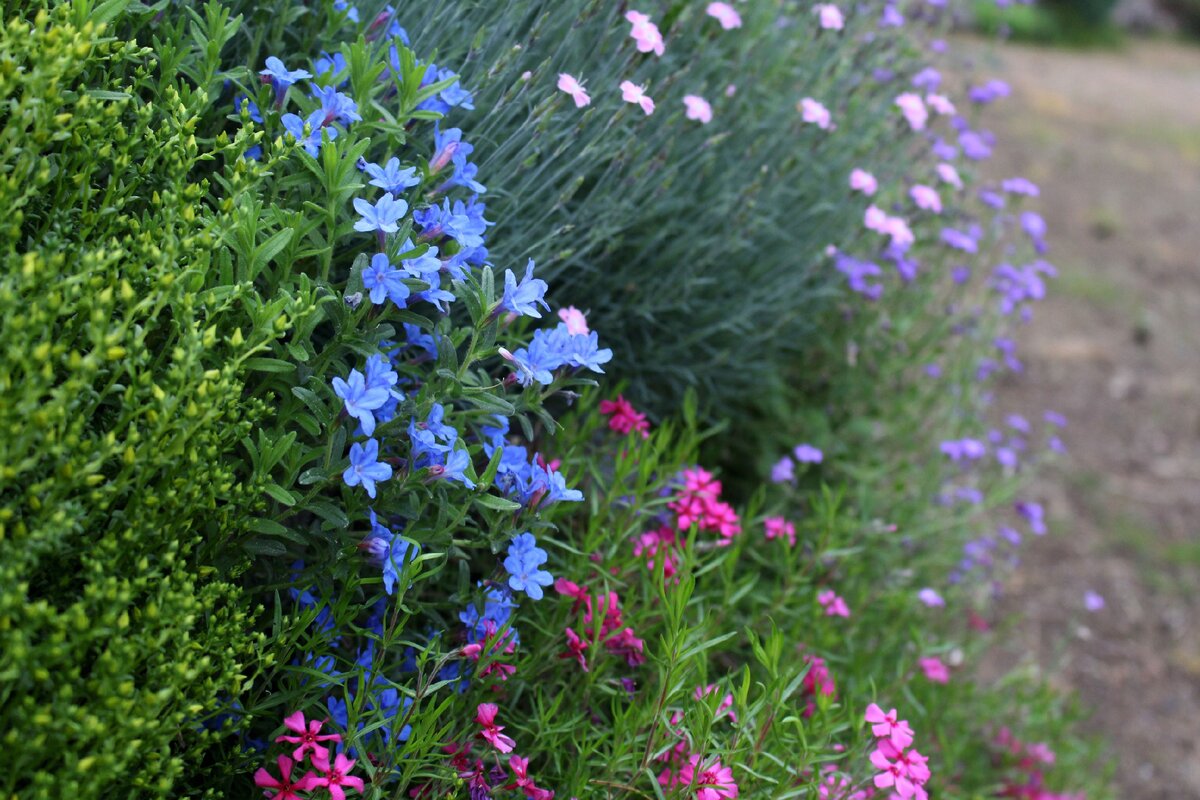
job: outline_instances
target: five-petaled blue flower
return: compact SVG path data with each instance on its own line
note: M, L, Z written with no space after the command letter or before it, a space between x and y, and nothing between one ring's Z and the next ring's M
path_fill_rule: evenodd
M475 488L475 483L464 473L470 462L468 451L459 449L451 451L446 454L445 464L435 464L430 467L430 475L435 478L447 480L457 480L469 489Z
M340 92L334 87L318 87L314 90L313 97L321 102L321 110L322 125L328 125L335 121L348 124L362 119L357 110L357 104L348 96Z
M316 110L305 121L298 116L290 113L282 115L281 120L285 128L298 142L302 143L308 153L315 158L319 153L322 142L323 131L327 133L330 140L337 138L339 131L333 127L324 127L324 118L322 110ZM304 133L306 125L310 131L308 135Z
M515 591L524 591L531 599L538 600L543 598L543 587L552 585L554 581L553 576L547 571L540 568L545 563L548 557L545 551L537 547L532 535L527 533L515 538L503 563L504 567L509 574L509 587Z
M383 167L370 162L360 162L361 169L373 177L369 183L395 195L399 195L406 189L417 185L422 181L416 176L414 167L407 167L402 169L398 158L392 156Z
M547 311L549 307L543 298L548 287L545 281L533 278L534 262L531 258L527 264L527 269L524 278L518 283L514 274L511 270L506 270L505 279L505 287L500 307L508 311L516 314L540 318L541 314L535 306L540 303Z
M376 422L372 412L382 407L388 401L389 393L387 386L369 386L363 374L356 369L350 372L348 380L344 380L339 377L334 377L332 383L335 393L343 399L347 414L359 420L365 434L369 436L373 434Z
M353 205L362 218L356 222L354 226L355 230L362 232L369 232L392 233L397 231L399 227L398 223L408 210L408 203L401 199L395 199L391 193L386 193L373 205L367 200L360 198L355 199Z
M383 303L385 299L390 299L400 308L404 309L411 290L403 282L404 273L392 265L385 254L378 253L373 256L369 266L364 269L362 275L363 285L369 292L369 297L372 303L378 305Z
M266 68L259 73L264 83L270 83L274 89L277 108L282 106L283 100L288 88L301 79L308 79L312 77L308 71L302 69L298 70L288 70L284 64L279 58L272 56L266 59Z
M365 444L353 443L349 454L350 464L344 472L343 477L346 484L352 487L361 484L373 500L376 496L376 483L386 481L392 477L392 468L389 464L378 462L379 442L371 437Z

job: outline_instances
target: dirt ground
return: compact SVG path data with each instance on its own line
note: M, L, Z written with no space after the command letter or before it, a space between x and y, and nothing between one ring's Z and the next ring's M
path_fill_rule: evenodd
M996 667L1024 664L1077 693L1094 714L1090 728L1110 740L1116 764L1117 797L1141 800L1200 798L1200 47L1147 40L1117 52L1074 52L963 42L983 74L1009 80L1014 94L987 118L1001 143L988 170L993 178L1024 175L1043 187L1037 207L1049 223L1050 259L1062 273L1019 341L1026 371L999 392L1000 407L1028 412L1051 408L1068 415L1067 458L1036 487L1052 519L1051 534L1026 545L1023 564L1008 583L1000 611L1022 618L995 655ZM1104 596L1106 608L1090 613L1083 604L1087 590Z

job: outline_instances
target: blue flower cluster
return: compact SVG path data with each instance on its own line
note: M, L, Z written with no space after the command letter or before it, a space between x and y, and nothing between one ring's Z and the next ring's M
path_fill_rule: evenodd
M525 532L513 538L502 566L509 574L509 587L514 591L523 591L533 600L543 599L543 588L553 584L555 578L541 566L549 559L547 553L537 546L535 537L531 533Z

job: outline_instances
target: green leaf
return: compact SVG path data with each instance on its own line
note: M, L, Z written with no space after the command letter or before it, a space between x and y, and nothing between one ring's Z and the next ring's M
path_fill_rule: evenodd
M484 508L504 512L511 512L520 510L522 507L520 503L493 495L486 494L475 498L475 504Z

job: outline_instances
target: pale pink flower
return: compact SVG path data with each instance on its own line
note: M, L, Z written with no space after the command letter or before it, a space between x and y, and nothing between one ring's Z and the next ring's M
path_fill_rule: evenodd
M638 51L645 53L653 52L658 56L662 56L665 50L664 40L658 28L648 15L638 11L632 10L625 14L626 20L630 22L632 26L630 35L635 40Z
M815 124L820 128L824 130L829 130L831 123L831 113L819 102L810 97L805 97L798 103L798 109L802 114L802 119L807 123Z
M928 93L925 97L925 103L939 115L947 116L951 116L956 113L956 109L954 105L948 98L943 95L932 93Z
M901 749L905 748L912 744L913 738L913 732L907 721L897 719L897 712L894 708L885 713L877 704L871 703L868 707L865 714L865 720L872 725L872 734L878 738L888 738L892 744Z
M622 92L623 99L627 102L639 105L646 115L652 114L655 109L654 101L650 97L645 94L644 88L626 80L619 85Z
M928 112L920 96L913 93L903 93L895 98L895 105L900 108L905 117L914 131L923 130L928 119Z
M832 590L827 590L818 593L817 598L818 602L825 610L826 616L838 616L846 618L850 617L850 611L845 601Z
M963 189L963 183L956 169L953 165L946 163L940 163L937 167L937 172L942 181L951 185L958 189Z
M741 27L742 21L737 11L731 6L724 2L712 2L707 6L706 13L717 20L723 29L729 30Z
M725 90L725 97L732 97L736 94L737 90L737 86L734 84L729 84Z
M882 232L890 236L893 244L903 249L906 248L915 242L915 237L912 232L906 221L899 217L888 217L886 221Z
M872 174L861 169L857 168L850 173L849 184L852 190L859 191L868 196L872 196L877 190L877 181Z
M934 682L943 684L949 682L949 671L946 665L939 659L935 657L918 658L918 664L925 675L925 677Z
M558 310L558 316L566 325L568 333L573 335L582 334L586 335L590 332L587 323L586 316L574 306L569 307Z
M844 18L841 11L836 5L830 4L819 4L814 7L819 16L819 23L821 28L827 30L842 30L844 26Z
M591 103L590 97L579 81L574 77L566 73L560 73L557 82L557 88L570 96L574 101L578 108L583 108Z
M712 109L710 104L702 97L695 95L685 95L683 101L686 107L686 118L699 121L703 124L708 124L712 119Z
M916 184L910 190L910 196L919 208L936 213L942 213L942 203L939 195L934 189L926 185Z
M872 203L866 210L864 217L864 226L869 230L884 233L889 217L886 213Z

